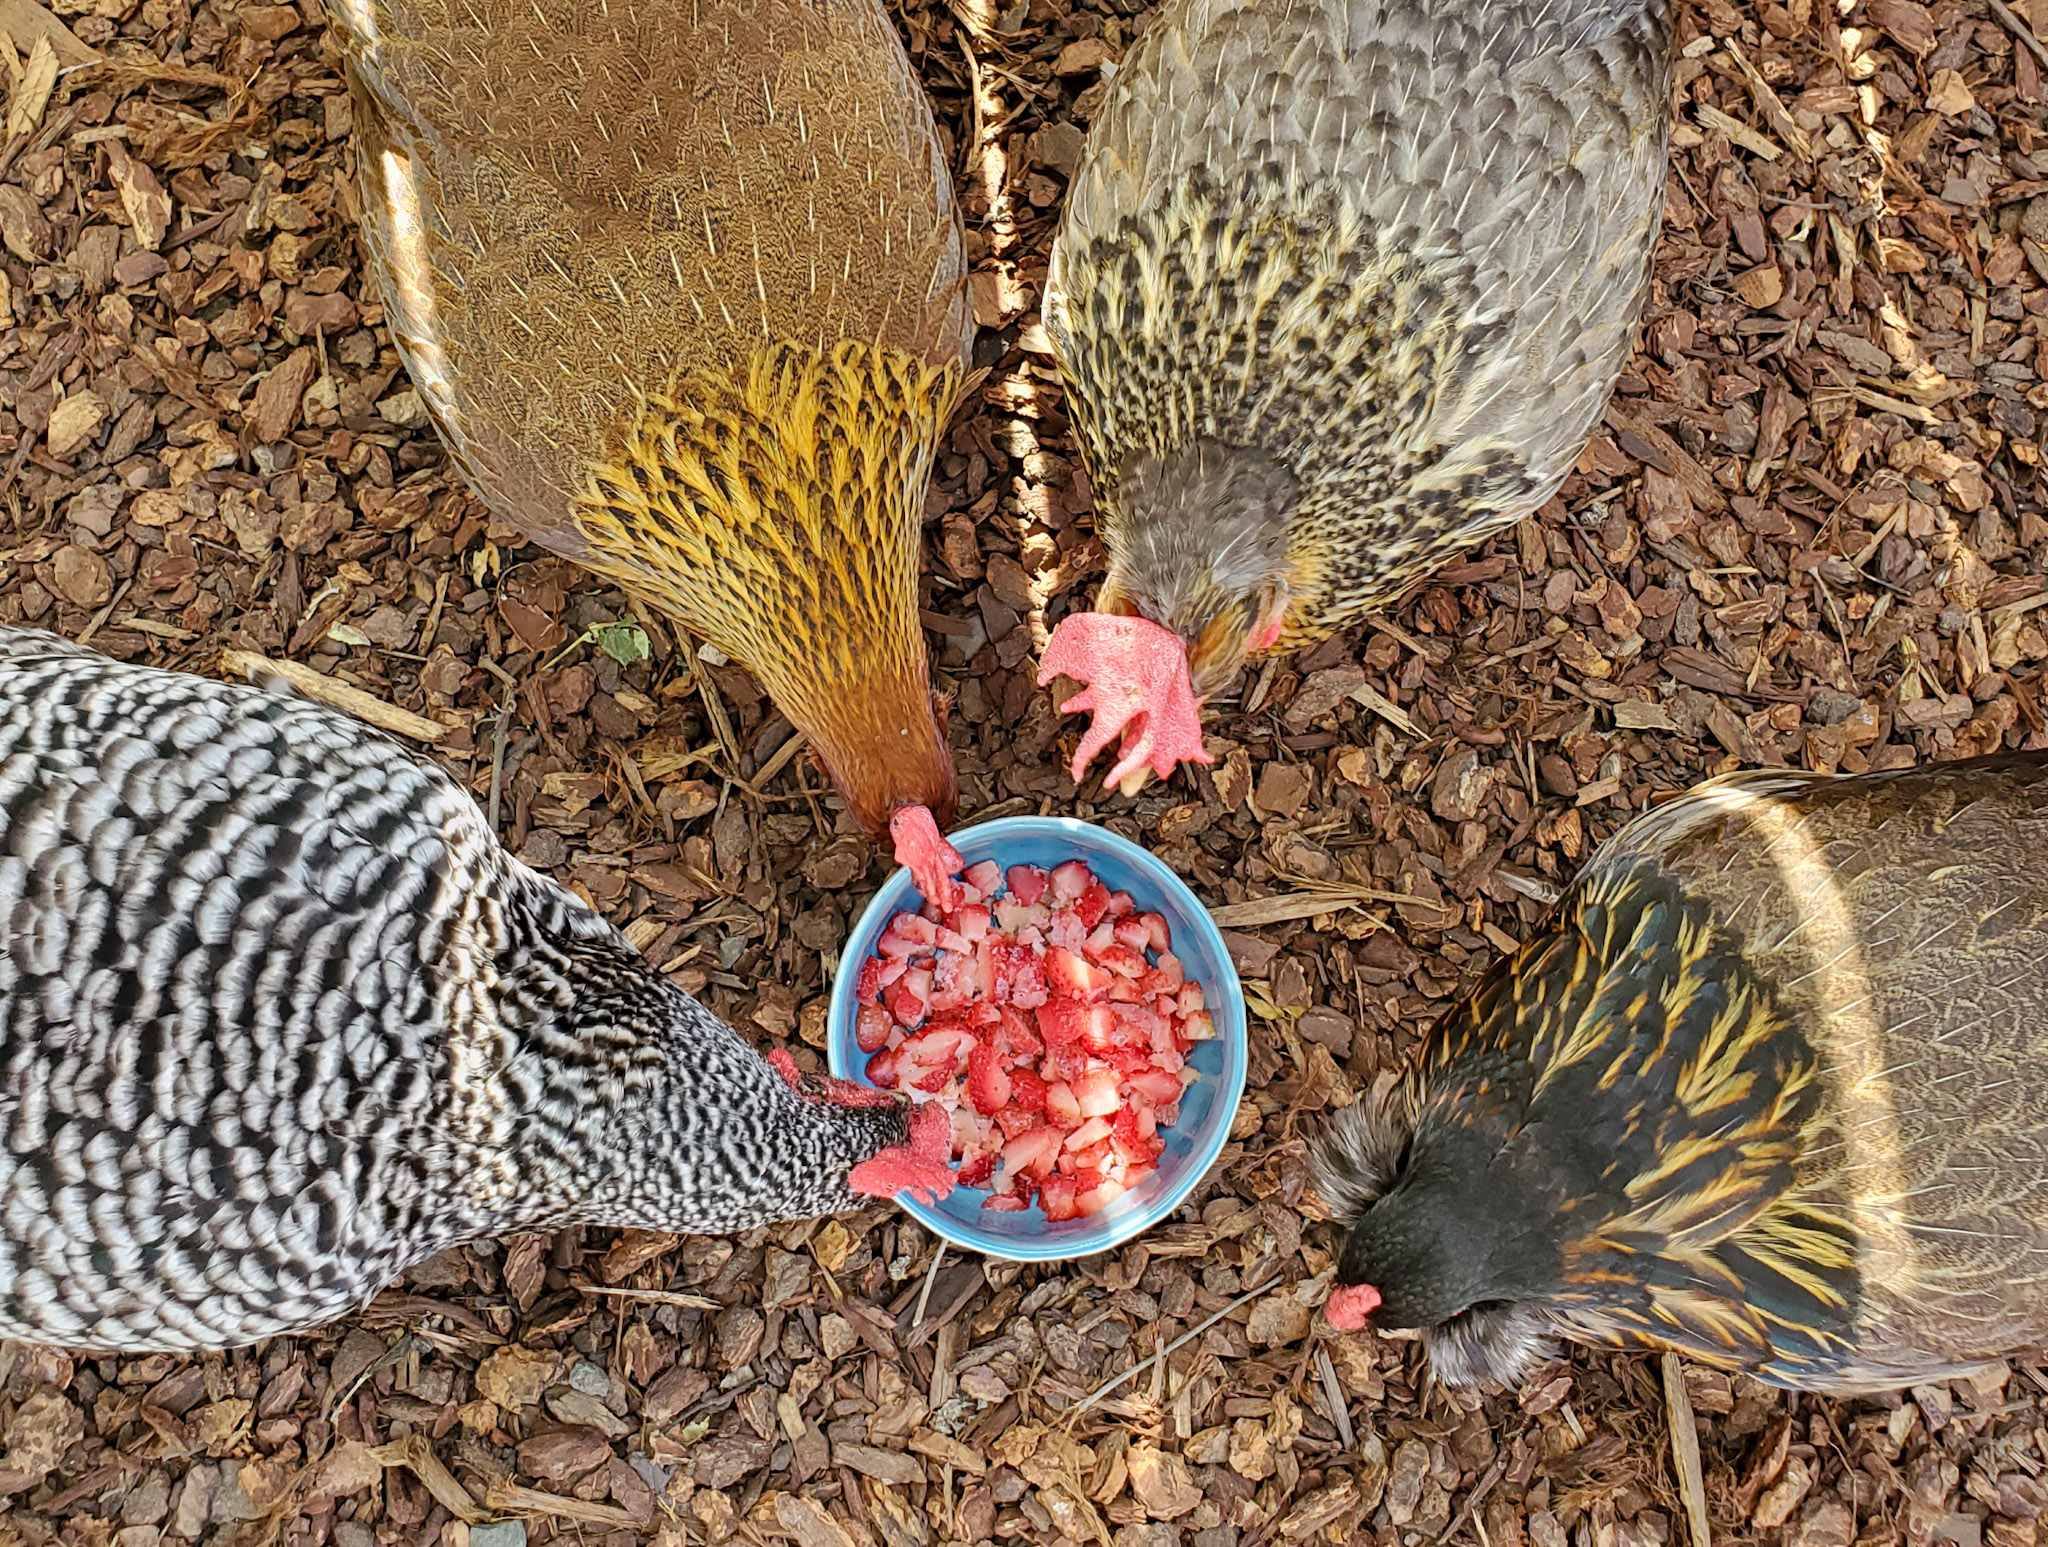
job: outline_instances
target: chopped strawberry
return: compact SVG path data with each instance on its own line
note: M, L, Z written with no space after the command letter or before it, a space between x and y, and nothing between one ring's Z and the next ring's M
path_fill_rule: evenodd
M994 1114L1010 1101L1011 1081L1000 1065L995 1048L979 1043L969 1055L967 1090L975 1110L984 1114Z
M901 1048L884 1048L869 1059L864 1073L870 1083L884 1090L896 1089L900 1076Z
M1056 1223L1078 1217L1078 1210L1075 1204L1076 1191L1071 1178L1057 1176L1046 1179L1041 1189L1040 1204L1048 1221Z
M927 1002L916 994L907 982L899 982L888 991L887 1002L888 1010L898 1023L906 1028L914 1028L922 1024L927 1012Z
M1120 1104L1118 1093L1119 1080L1115 1071L1108 1069L1092 1069L1073 1087L1082 1118L1112 1116ZM1144 1079L1169 1080L1170 1076L1158 1075L1150 1076L1142 1075L1132 1076L1132 1084ZM1177 1098L1180 1086L1174 1081L1173 1097Z
M1053 1222L1098 1212L1155 1172L1185 1087L1197 1077L1184 1060L1194 1041L1215 1035L1201 989L1168 950L1171 935L1163 915L1141 910L1129 893L1113 892L1078 859L1047 870L986 860L965 869L926 818L912 820L922 866L916 880L933 884L922 907L892 916L855 980L855 1035L872 1085L940 1099L958 1183L986 1192L982 1207L1013 1213L1036 1201Z
M1016 1107L1030 1113L1046 1113L1051 1088L1040 1075L1026 1068L1019 1068L1009 1072L1011 1102Z
M1002 1166L1007 1175L1027 1175L1041 1178L1050 1173L1063 1137L1058 1129L1050 1126L1039 1126L1008 1142L1002 1151Z
M1021 1106L1012 1104L995 1114L995 1120L1006 1141L1015 1138L1041 1124L1044 1112L1028 1110Z
M1145 975L1149 968L1144 957L1140 952L1120 943L1112 943L1094 957L1097 964L1126 978L1135 980Z
M857 1016L855 1034L857 1046L864 1052L874 1053L885 1045L894 1024L889 1012L876 1005L863 1004Z
M1081 895L1074 900L1074 910L1085 928L1092 930L1104 919L1109 906L1110 894L1100 882L1091 878Z
M1045 976L1049 987L1057 995L1085 1001L1099 996L1109 984L1109 973L1073 952L1054 947L1045 952Z
M1082 1122L1079 1106L1071 1087L1063 1081L1045 1086L1044 1112L1048 1121L1063 1128L1075 1126Z
M1078 860L1072 860L1055 867L1051 873L1051 881L1054 898L1060 901L1072 901L1078 898L1095 879L1084 863Z

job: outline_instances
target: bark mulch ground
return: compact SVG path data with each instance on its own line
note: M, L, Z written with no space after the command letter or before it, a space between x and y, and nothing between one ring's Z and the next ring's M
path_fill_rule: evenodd
M1250 993L1256 1051L1241 1120L1207 1185L1177 1220L1109 1257L1045 1270L958 1259L893 1209L727 1240L591 1233L470 1248L424 1266L350 1323L217 1360L93 1359L0 1346L0 1543L398 1543L1040 1544L1661 1547L1690 1538L1659 1361L1580 1355L1485 1401L1427 1387L1413 1345L1318 1326L1335 1236L1304 1204L1303 1141L1325 1113L1390 1075L1429 1019L1530 926L1596 843L1654 796L1739 765L1872 769L2044 743L2042 425L2048 413L2048 0L1687 5L1666 235L1640 354L1561 496L1364 629L1247 677L1215 763L1128 802L1060 771L1075 729L1031 683L1048 600L1093 585L1090 505L1037 310L1054 216L1111 64L1143 27L1137 0L983 0L896 13L946 127L963 195L987 383L938 468L926 602L970 816L1075 809L1154 846L1221 912ZM751 1033L821 1045L828 971L845 926L882 875L748 676L649 623L650 657L620 665L623 599L492 525L451 472L391 347L354 238L350 105L316 5L64 0L0 0L0 612L122 655L219 673L242 651L300 662L360 687L487 800L515 852L591 898L677 979ZM1682 1373L1714 1541L2032 1547L2048 1497L2048 1377L2033 1366L1892 1401L1818 1403L1694 1369Z

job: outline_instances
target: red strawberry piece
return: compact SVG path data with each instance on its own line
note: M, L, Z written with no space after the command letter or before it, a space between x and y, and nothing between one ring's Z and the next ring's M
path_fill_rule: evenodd
M863 963L857 978L855 998L859 1004L872 1005L879 1002L882 988L880 977L883 962L880 957L871 957Z
M1109 985L1110 974L1078 954L1055 947L1047 950L1044 964L1046 981L1053 995L1087 1001L1099 996Z
M1146 1163L1155 1160L1163 1151L1163 1141L1141 1132L1138 1113L1134 1108L1128 1106L1119 1110L1112 1124L1112 1142L1127 1161Z
M964 907L952 918L951 927L969 944L979 943L987 934L992 924L992 914L986 905L976 903Z
M884 938L891 936L925 947L934 946L937 936L937 924L918 913L906 911L895 915L884 930Z
M1141 1004L1117 1004L1113 1012L1119 1025L1127 1029L1132 1038L1152 1043L1168 1029L1168 1020Z
M887 992L887 1005L890 1013L899 1024L907 1028L914 1028L922 1024L927 1012L927 1002L912 990L908 982L899 982Z
M1045 937L1049 946L1077 952L1083 948L1088 933L1078 915L1071 909L1062 909L1053 914L1045 930Z
M1149 944L1149 933L1140 916L1131 916L1115 921L1114 927L1115 938L1118 943L1139 952L1145 951Z
M1199 1011L1183 1018L1180 1024L1181 1035L1189 1042L1209 1040L1216 1036L1212 1019L1206 1011Z
M875 1052L885 1045L894 1024L889 1013L877 1005L868 1004L861 1007L856 1020L855 1034L858 1047L864 1052Z
M995 1194L986 1199L982 1206L985 1210L997 1212L1022 1212L1030 1207L1028 1200L1022 1197L1004 1194Z
M902 1052L900 1048L886 1048L874 1054L867 1062L865 1073L870 1083L882 1089L889 1090L897 1088L899 1078Z
M1021 1105L1014 1103L995 1114L995 1122L1006 1140L1013 1139L1041 1124L1044 1118L1043 1111L1028 1110Z
M1012 1059L1027 1059L1043 1054L1044 1043L1024 1015L1015 1008L1005 1006L1000 1008L1001 1026L1000 1041L1007 1055Z
M1150 1103L1156 1112L1179 1100L1182 1088L1179 1076L1154 1069L1133 1074L1127 1081L1129 1088Z
M976 1111L984 1115L993 1115L1009 1102L1011 1081L1000 1065L998 1054L994 1048L980 1043L969 1053L967 1091Z
M1039 1126L1008 1142L1002 1153L1002 1163L1006 1175L1024 1175L1042 1179L1051 1172L1061 1145L1062 1136L1059 1130L1050 1126Z
M1063 1128L1071 1128L1079 1125L1081 1118L1078 1104L1071 1087L1065 1081L1058 1081L1046 1087L1044 1110L1048 1121Z
M1043 869L1029 865L1013 865L1008 869L1006 878L1009 896L1017 903L1027 906L1037 903L1047 889L1049 876Z
M1164 952L1170 949L1171 943L1170 927L1164 916L1156 912L1148 912L1141 915L1149 934L1148 947L1151 951Z
M1055 997L1039 1008L1037 1014L1038 1030L1050 1052L1079 1047L1083 1034L1083 1014L1087 1006L1073 999Z
M1097 964L1128 979L1135 980L1145 975L1148 969L1144 956L1139 952L1119 943L1113 943L1094 957Z
M1045 1179L1040 1191L1040 1204L1048 1221L1056 1223L1078 1217L1078 1210L1075 1205L1076 1189L1070 1177L1052 1176Z
M1205 1005L1202 987L1199 982L1186 982L1181 989L1178 998L1178 1008L1180 1015L1185 1016L1203 1010Z
M1099 1055L1106 1054L1117 1045L1119 1038L1119 1023L1113 1010L1107 1004L1086 1007L1080 1018L1081 1043L1089 1052Z
M954 1071L942 1065L934 1069L914 1082L915 1089L935 1094L944 1089L954 1079Z
M1109 985L1104 996L1109 1002L1130 1004L1141 1003L1144 997L1142 988L1137 980L1112 974Z
M1028 1069L1019 1068L1010 1072L1010 1097L1013 1106L1032 1113L1046 1113L1049 1087L1040 1075Z
M1002 881L1002 869L995 860L985 860L968 867L963 874L962 879L981 893L984 899L995 891Z
M1177 994L1184 982L1184 969L1179 959L1170 953L1161 951L1158 955L1151 971L1144 980L1145 991L1149 995Z
M993 910L996 927L1014 937L1021 937L1025 930L1044 927L1051 916L1051 910L1042 903L1028 904L1007 898L996 901Z
M1085 1194L1100 1186L1103 1180L1101 1173L1095 1169L1083 1166L1077 1166L1070 1175L1077 1195Z
M1056 900L1070 902L1079 898L1094 879L1084 862L1072 860L1055 867L1051 874L1052 893Z
M967 953L971 948L971 942L958 931L945 925L941 925L937 927L935 944L941 953Z
M958 1180L961 1185L978 1188L986 1185L992 1177L996 1158L993 1152L984 1152L963 1161L958 1172Z
M1126 892L1119 891L1111 893L1108 910L1110 917L1119 919L1132 912L1135 907L1134 899Z
M1105 920L1094 927L1084 945L1084 952L1091 959L1096 959L1115 944L1113 922Z
M1143 1048L1112 1048L1104 1056L1120 1073L1127 1074L1135 1073L1154 1066L1153 1061L1157 1055Z
M1082 1118L1111 1117L1121 1104L1118 1093L1119 1078L1113 1069L1100 1068L1087 1071L1073 1087ZM1170 1080L1177 1096L1179 1085L1172 1077L1155 1073L1131 1076L1134 1088L1141 1079Z
M1091 878L1083 892L1074 902L1074 909L1084 927L1092 930L1103 921L1109 906L1110 894L1100 882Z

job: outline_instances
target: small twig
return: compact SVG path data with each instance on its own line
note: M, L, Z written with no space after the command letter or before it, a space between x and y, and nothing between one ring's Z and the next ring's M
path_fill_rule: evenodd
M359 1389L378 1372L397 1363L414 1341L412 1332L407 1331L388 1347L385 1352L360 1371L345 1390L334 1398L326 1415L327 1422L331 1425L342 1409L351 1402Z
M635 1300L687 1309L706 1310L717 1310L722 1308L718 1301L701 1296L682 1292L600 1286L578 1281L571 1284L581 1294Z
M946 1253L946 1245L942 1240L938 1245L917 1300L911 1324L914 1329L923 1323L931 1294Z
M400 1439L371 1449L368 1453L372 1460L385 1467L401 1467L412 1472L432 1497L465 1523L474 1525L483 1520L484 1514L473 1498L433 1452L425 1436L416 1431Z
M1078 1417L1139 1373L1149 1364L1155 1364L1163 1369L1165 1360L1178 1350L1247 1303L1277 1286L1278 1279L1265 1280L1227 1304L1195 1327L1102 1385L1081 1401L1066 1410L1068 1418Z
M2044 67L2048 67L2048 47L2034 33L2031 27L2002 0L1988 0L1995 15L2035 56Z
M1357 1448L1355 1434L1349 1418L1348 1407L1333 1363L1326 1347L1318 1346L1316 1356L1319 1375L1332 1420L1337 1428L1344 1451L1348 1454Z
M1710 1547L1710 1531L1695 1416L1685 1387L1681 1360L1675 1353L1665 1352L1661 1360L1663 1381L1674 1460L1694 1547Z
M389 703L361 689L296 662L271 658L240 650L226 650L222 656L224 668L254 682L275 677L308 698L353 715L382 730L432 744L447 736L447 727Z

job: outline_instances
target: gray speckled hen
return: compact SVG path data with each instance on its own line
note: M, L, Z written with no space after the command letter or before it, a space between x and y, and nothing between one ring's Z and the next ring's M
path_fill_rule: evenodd
M1062 210L1044 311L1090 472L1109 563L1101 611L1137 613L1180 636L1197 698L1228 684L1250 652L1309 644L1382 604L1456 551L1524 517L1557 490L1613 391L1646 296L1666 181L1672 13L1668 0L1167 0L1115 73Z
M850 1105L846 1088L799 1080L785 1053L768 1060L651 968L602 917L505 853L464 790L357 721L290 695L115 662L45 634L0 628L0 1337L123 1351L225 1348L321 1323L360 1303L413 1262L468 1239L576 1223L715 1232L849 1208L863 1195L950 1187L945 1136L897 1105Z

